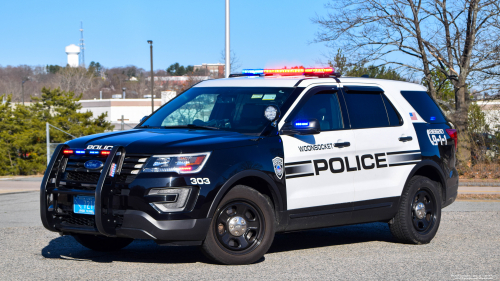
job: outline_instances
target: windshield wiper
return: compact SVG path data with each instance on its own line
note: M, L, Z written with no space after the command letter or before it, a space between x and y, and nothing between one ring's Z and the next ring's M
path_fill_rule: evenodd
M164 126L161 128L181 128L198 129L215 130L219 130L219 128L215 127L207 126L203 126L191 124L187 124L189 125L177 126Z
M143 125L143 126L136 127L139 128L159 128L161 127L147 125Z

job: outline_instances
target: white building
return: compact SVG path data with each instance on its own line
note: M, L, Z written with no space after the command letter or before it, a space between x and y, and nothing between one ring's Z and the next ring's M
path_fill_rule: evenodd
M137 125L144 116L148 116L152 113L151 106L151 99L104 99L102 100L79 100L83 108L78 111L83 112L91 111L94 118L103 113L107 113L106 121L111 122L115 127L115 131L121 130L121 123L122 115L125 120L124 125L125 130L131 129ZM162 99L154 99L154 110L158 109L162 104Z
M79 47L74 44L72 44L65 47L65 51L67 54L67 64L71 67L78 67L79 65L79 59L80 47Z
M485 99L487 100L483 100L477 101L477 104L485 114L486 121L492 131L499 131L500 129L500 100L494 99L496 100L490 99L492 100Z

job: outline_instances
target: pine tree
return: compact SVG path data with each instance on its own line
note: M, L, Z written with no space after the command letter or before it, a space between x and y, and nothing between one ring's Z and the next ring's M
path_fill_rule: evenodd
M33 97L34 103L29 106L17 105L13 108L10 95L5 104L0 105L0 154L7 156L0 159L0 175L26 175L42 173L45 169L46 165L46 122L67 132L77 137L99 133L112 130L111 123L105 120L107 114L102 114L94 118L92 112L78 112L82 107L79 102L81 94L77 96L72 92L61 91L59 87L53 90L43 87L41 98ZM52 128L50 132L50 143L62 143L68 141L72 137Z

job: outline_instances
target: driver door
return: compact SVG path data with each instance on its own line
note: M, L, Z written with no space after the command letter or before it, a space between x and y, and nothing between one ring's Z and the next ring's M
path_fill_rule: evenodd
M306 119L318 119L320 126L320 133L312 135L281 135L284 147L287 203L287 210L317 207L322 206L326 208L335 208L334 204L351 203L354 197L353 177L356 166L354 133L349 129L347 119L340 106L343 101L342 95L331 87L320 87L328 90L318 91L315 87L304 95L305 102L300 101L284 122L294 122ZM348 205L343 204L342 207L349 207Z

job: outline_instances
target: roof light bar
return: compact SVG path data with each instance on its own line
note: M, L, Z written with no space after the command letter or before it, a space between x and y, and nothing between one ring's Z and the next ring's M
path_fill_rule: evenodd
M324 68L292 68L286 69L288 68L282 69L245 69L242 71L242 75L247 76L273 75L288 76L304 75L309 76L324 76L334 74L334 69L330 67Z

